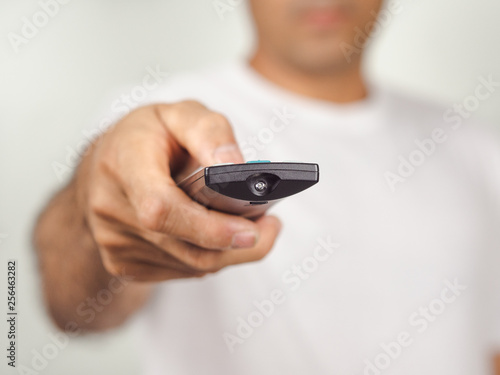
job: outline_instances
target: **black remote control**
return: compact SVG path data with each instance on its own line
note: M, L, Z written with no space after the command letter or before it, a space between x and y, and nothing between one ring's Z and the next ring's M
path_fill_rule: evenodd
M300 192L316 184L319 180L319 164L308 163L286 162L253 161L241 164L228 164L216 165L200 169L181 181L178 185L183 190L195 201L209 208L227 213L234 214L253 219L263 215L270 206L282 199Z

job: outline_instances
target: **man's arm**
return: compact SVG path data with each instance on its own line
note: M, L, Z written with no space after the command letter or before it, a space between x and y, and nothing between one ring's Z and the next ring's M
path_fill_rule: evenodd
M199 277L231 265L259 260L270 251L280 229L279 221L270 215L255 221L206 209L194 202L176 186L174 179L189 164L209 165L222 162L243 162L230 125L224 117L195 102L183 102L175 104L143 107L131 113L97 141L84 157L71 183L54 197L40 217L35 230L35 242L43 281L45 298L51 315L58 326L63 330L68 322L75 322L83 329L101 330L119 325L148 299L153 283L178 278Z
M51 200L39 218L34 237L35 247L38 253L39 265L43 281L43 291L51 317L60 329L64 330L69 322L75 322L79 328L86 330L101 330L119 325L133 312L145 303L150 293L151 283L132 283L126 274L121 280L107 272L103 266L97 245L90 231L82 209L77 204L77 194L78 180L84 177L88 162L84 159L72 181ZM111 303L104 306L98 302L98 298L103 298L100 294L112 295Z

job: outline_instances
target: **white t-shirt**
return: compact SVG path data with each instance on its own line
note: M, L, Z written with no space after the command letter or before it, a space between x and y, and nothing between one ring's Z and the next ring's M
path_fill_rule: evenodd
M321 182L299 195L286 199L270 210L283 220L283 230L272 252L261 262L231 267L201 279L176 280L160 283L149 305L137 316L146 375L175 374L257 375L329 374L486 375L496 345L500 343L499 273L500 223L500 142L496 133L435 106L372 86L367 100L343 106L298 96L268 82L242 62L174 79L159 91L156 99L167 102L193 98L226 115L233 125L242 150L248 159L289 160L319 163Z

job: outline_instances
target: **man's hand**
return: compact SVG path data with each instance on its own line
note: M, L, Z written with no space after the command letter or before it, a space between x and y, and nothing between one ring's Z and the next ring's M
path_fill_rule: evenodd
M151 290L151 283L129 283L122 292L114 295L111 303L89 320L79 312L79 306L108 287L114 277L126 275L136 281L153 282L178 278L199 277L231 265L259 260L269 252L280 230L280 224L277 218L271 216L263 217L255 222L243 218L206 209L193 201L176 186L175 180L197 165L205 166L223 162L243 162L230 125L224 117L195 102L188 101L175 104L149 106L138 109L119 122L97 141L85 155L73 179L67 187L57 194L40 216L35 232L35 240L48 308L56 324L62 329L71 320L85 329L100 330L119 325L131 314L146 302Z
M270 251L281 226L275 217L265 217L255 222L242 218L206 209L193 201L177 187L174 178L188 166L199 164L204 166L222 162L243 162L229 122L221 115L211 111L199 103L190 101L175 104L144 107L127 116L99 141L77 177L78 199L97 245L105 268L112 275L126 274L134 276L139 281L157 281L203 275L210 272L215 272L227 266L261 259Z

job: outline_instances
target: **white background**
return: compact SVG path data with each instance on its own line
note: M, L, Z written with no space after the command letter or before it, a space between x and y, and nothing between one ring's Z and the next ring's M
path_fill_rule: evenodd
M38 273L30 238L35 217L49 196L63 185L50 166L54 162L64 163L69 147L74 148L83 138L82 131L95 128L101 115L108 111L121 87L138 85L146 74L146 67L160 65L162 69L173 73L205 66L248 53L253 40L244 2L220 19L212 5L212 0L72 1L62 6L59 11L37 35L15 53L8 39L8 32L20 33L23 17L30 19L41 8L36 1L2 0L0 9L0 235L7 235L0 244L0 312L6 310L6 259L15 258L19 263L19 323L18 362L30 366L33 350L41 350L49 341L48 333L55 332L44 312L40 293ZM496 0L401 0L402 11L391 19L371 46L366 63L366 71L369 78L385 85L396 86L426 98L452 104L473 93L480 76L492 75L500 82L500 21L500 2ZM71 340L70 345L58 354L42 373L52 374L139 374L139 362L134 347L134 335L127 327L106 337L93 336ZM483 102L476 115L500 125L500 89L487 101ZM5 319L1 318L0 331L0 347L4 348L7 340ZM2 353L0 364L0 373L6 373L6 360Z

